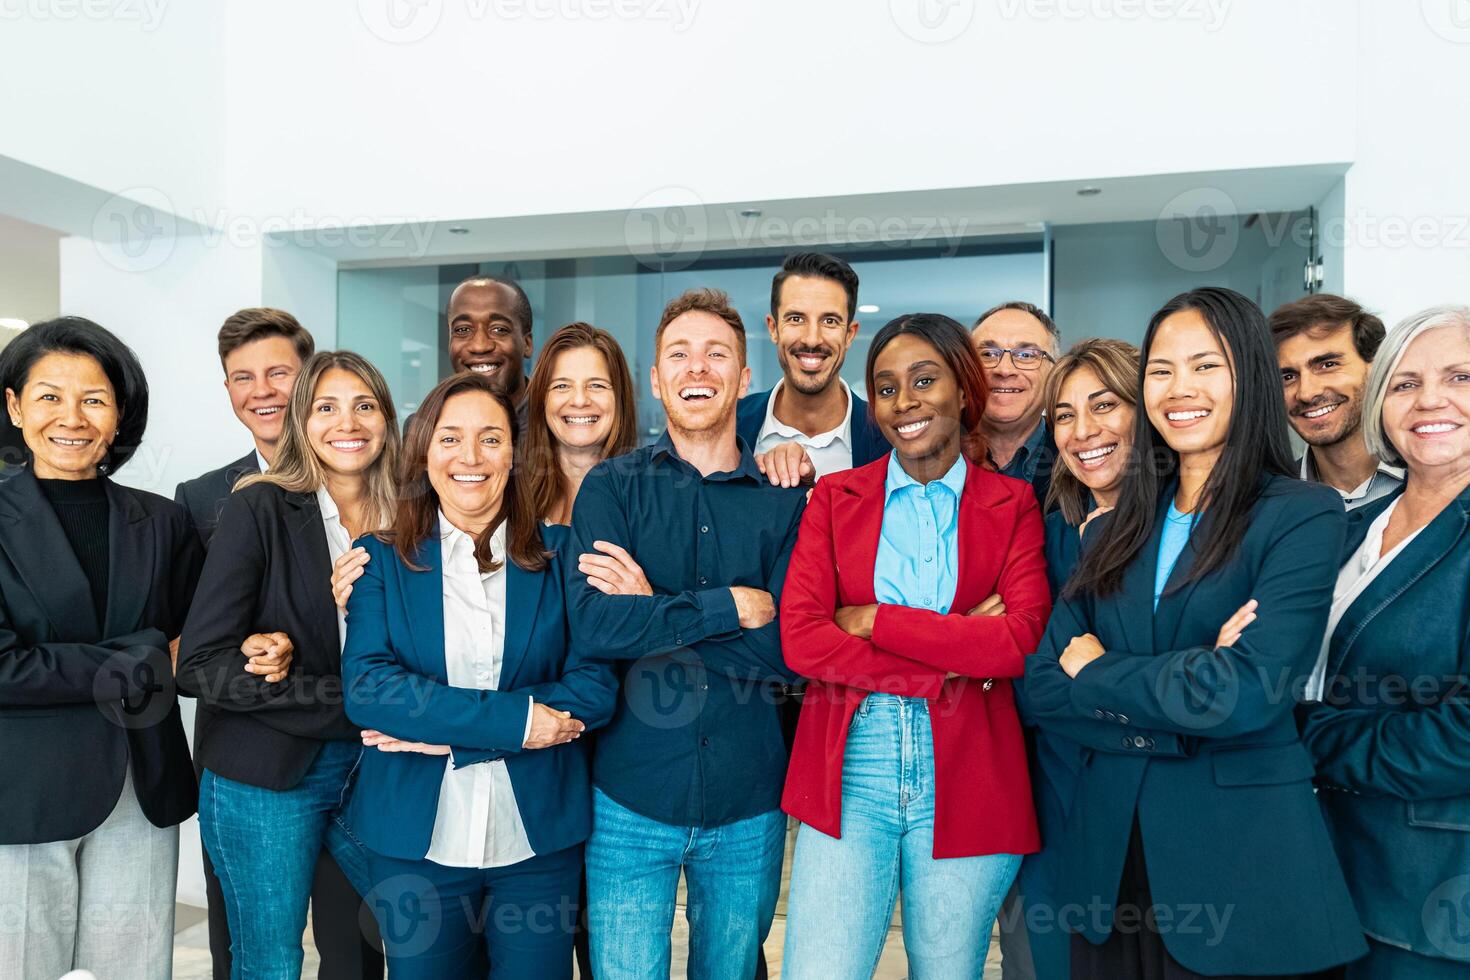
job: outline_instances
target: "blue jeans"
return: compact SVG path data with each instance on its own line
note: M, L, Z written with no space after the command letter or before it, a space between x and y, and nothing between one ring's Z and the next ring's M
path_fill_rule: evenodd
M302 941L315 868L322 849L327 848L360 896L366 892L368 877L364 850L341 822L349 780L363 749L356 741L326 742L302 780L290 790L271 790L234 781L205 769L200 784L199 812L201 835L222 887L231 939L232 980L298 980L304 959Z
M670 974L670 943L680 871L685 872L690 936L687 976L690 980L747 980L754 975L759 947L770 930L779 889L786 817L778 810L711 828L676 826L638 815L594 787L592 835L586 849L589 928L594 975L607 980L667 979Z
M902 892L902 926L910 979L982 977L994 919L1022 861L1019 855L1001 854L936 860L933 856L934 788L933 742L927 701L875 693L868 696L853 717L844 756L841 839L831 837L803 824L799 829L793 857L782 980L872 976L882 952L897 897Z
M427 860L402 860L367 851L373 887L368 900L379 922L392 980L464 980L493 977L571 980L573 938L579 910L583 849L580 844L546 855L537 855L509 866L487 869L450 868Z

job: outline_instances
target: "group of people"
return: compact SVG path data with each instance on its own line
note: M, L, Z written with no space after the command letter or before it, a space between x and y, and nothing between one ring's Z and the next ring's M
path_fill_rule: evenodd
M668 976L681 875L687 887L688 976L708 980L762 978L792 817L797 822L780 974L797 980L872 976L901 896L903 947L914 978L979 978L997 920L1008 978L1461 977L1470 959L1470 308L1429 308L1390 329L1349 299L1315 294L1270 314L1230 289L1202 287L1171 299L1150 319L1141 346L1090 338L1063 352L1058 325L1031 303L1003 302L967 327L939 313L896 316L869 341L863 400L839 374L857 333L858 276L838 257L800 252L775 274L766 326L783 374L772 391L750 394L745 324L720 290L694 289L670 301L658 323L649 384L669 423L655 443L639 446L629 365L611 334L583 322L559 328L533 354L532 305L513 280L475 275L449 296L446 334L453 368L401 426L384 376L352 351L321 352L288 312L247 308L226 319L217 338L227 395L255 445L242 459L180 485L174 503L114 480L145 434L149 387L134 353L97 323L70 317L32 326L0 353L7 419L26 449L0 485L0 977L47 980L80 966L107 980L169 976L180 822L199 813L216 978L297 978L308 913L326 977L451 977L570 977L616 978ZM191 756L178 697L197 702ZM1294 461L1289 428L1308 446Z

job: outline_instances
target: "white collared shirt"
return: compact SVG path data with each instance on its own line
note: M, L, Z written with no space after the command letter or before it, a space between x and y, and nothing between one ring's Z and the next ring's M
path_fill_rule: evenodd
M499 689L503 661L507 607L506 584L506 527L504 523L492 534L492 554L503 564L495 571L481 574L474 553L474 539L453 525L439 512L443 587L444 650L448 682L453 687L487 690ZM480 869L507 866L534 856L520 815L504 759L454 769L452 758L446 759L435 824L426 858L443 866ZM527 735L531 724L532 700L527 696Z
M352 540L350 535L341 521L339 508L324 486L317 490L316 495L328 545L330 562L334 567L337 560L350 549ZM337 611L337 619L339 630L339 653L345 644L346 632L345 612L339 607Z
M1318 702L1324 698L1327 663L1332 637L1345 612L1372 583L1419 534L1423 528L1414 531L1387 553L1382 553L1383 538L1388 524L1402 497L1389 505L1371 524L1361 545L1341 568L1335 587L1328 620L1317 662L1308 680L1305 691L1305 701Z
M851 426L854 400L850 388L844 380L837 378L847 398L847 410L842 422L834 429L812 436L782 422L774 415L778 396L785 382L784 377L772 390L767 403L766 414L755 445L751 448L753 453L765 453L786 442L797 442L805 448L812 461L818 477L852 468Z
M1350 511L1373 502L1397 489L1405 480L1404 469L1379 461L1376 469L1362 484L1350 491L1338 491L1343 500L1345 509ZM1301 459L1300 477L1303 481L1327 484L1318 476L1312 452L1309 447Z
M258 468L261 473L267 472L269 468L269 465L257 447L255 451L255 456Z

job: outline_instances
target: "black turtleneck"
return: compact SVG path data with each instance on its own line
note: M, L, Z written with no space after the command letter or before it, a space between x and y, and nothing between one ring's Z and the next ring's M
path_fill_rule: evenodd
M49 502L88 581L99 624L105 620L109 575L109 508L104 481L100 478L79 480L43 479L36 480L43 495Z

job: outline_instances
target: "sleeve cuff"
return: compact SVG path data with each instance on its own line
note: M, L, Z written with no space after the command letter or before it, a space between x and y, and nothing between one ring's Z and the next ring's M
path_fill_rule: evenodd
M737 632L740 628L739 617L732 590L727 587L699 591L700 605L704 620L706 636L717 636Z
M524 729L521 745L523 748L531 733L534 715L534 711L535 703L534 698L528 697L528 704Z

